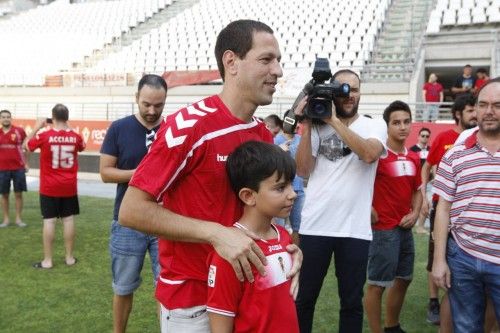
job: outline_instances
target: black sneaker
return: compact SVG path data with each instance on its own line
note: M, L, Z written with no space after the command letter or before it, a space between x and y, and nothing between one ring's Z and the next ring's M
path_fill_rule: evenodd
M430 323L434 325L440 325L440 310L439 303L430 303L427 312L427 322Z
M385 327L384 329L384 333L407 333L399 326L401 325L396 325L398 326L390 327Z

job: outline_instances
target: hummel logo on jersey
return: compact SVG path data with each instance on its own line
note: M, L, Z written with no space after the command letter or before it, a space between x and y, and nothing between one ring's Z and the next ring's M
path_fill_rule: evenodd
M268 247L268 251L270 252L282 250L282 246L279 244L275 245L272 245Z
M217 162L226 162L228 157L228 155L221 155L217 154Z
M211 108L205 105L204 100L189 106L184 110L180 110L175 117L175 124L168 128L165 135L165 139L168 147L171 148L181 144L185 141L187 135L174 135L177 131L188 128L192 127L198 122L199 118L203 117L209 113L212 113L218 110L215 108ZM193 119L189 119L190 116L197 116Z

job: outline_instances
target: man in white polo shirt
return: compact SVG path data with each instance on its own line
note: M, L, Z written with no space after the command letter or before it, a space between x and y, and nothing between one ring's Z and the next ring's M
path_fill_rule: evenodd
M449 289L449 295L453 320L454 332L483 332L486 298L486 292L492 298L497 318L500 318L500 172L500 97L500 78L496 78L484 86L478 94L477 111L478 129L461 144L456 145L446 153L440 164L434 185L435 191L440 197L437 209L435 224L435 249L432 273L435 283L442 288ZM448 238L448 227L451 233Z

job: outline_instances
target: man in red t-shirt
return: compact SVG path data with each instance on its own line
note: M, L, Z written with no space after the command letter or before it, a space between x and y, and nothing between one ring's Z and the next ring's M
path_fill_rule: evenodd
M474 93L476 97L482 87L490 80L490 78L485 68L479 68L476 72L476 77L477 77L474 88Z
M452 107L451 111L456 124L456 128L440 133L433 141L426 161L422 167L421 176L422 174L422 191L425 198L425 188L430 179L431 169L435 170L447 150L453 146L460 133L464 130L475 127L477 123L475 108L475 99L470 95L466 95L456 99ZM444 299L443 312L440 319L440 307L438 299L438 287L433 283L431 274L434 249L433 230L434 226L435 210L438 200L438 196L434 194L432 200L432 208L430 214L430 229L427 270L428 272L428 285L430 296L427 314L427 321L437 325L441 323L441 326L451 327L451 319L449 316L449 309L448 302ZM422 214L429 215L429 203L425 199L422 207Z
M428 82L424 83L423 88L423 98L425 102L430 104L426 105L424 109L423 116L423 121L434 121L438 119L439 107L439 103L443 102L444 95L443 92L443 87L437 80L437 75L432 72L429 76Z
M46 127L48 121L44 118L37 121L33 130L27 137L27 148L31 151L40 148L40 203L43 220L43 243L44 257L43 261L33 264L33 268L47 269L52 268L53 264L52 256L53 252L53 243L55 231L55 222L60 217L64 227L64 237L66 254L65 261L66 265L71 266L78 261L73 255L73 249L75 232L74 225L74 215L79 215L79 205L77 193L77 178L78 164L77 153L85 149L85 145L81 136L68 127L69 112L66 106L57 103L52 110L52 127L42 132L41 129Z
M250 263L263 275L265 271L266 256L252 238L253 233L243 231L232 227L242 214L242 206L231 189L225 170L226 157L241 143L252 140L272 142L272 136L263 123L253 115L258 106L271 104L278 78L282 76L280 64L281 53L272 29L263 23L251 20L238 20L230 23L218 35L215 50L218 65L224 84L221 93L204 99L186 107L167 117L157 133L157 138L135 172L123 199L119 214L119 222L123 225L146 233L159 235L159 258L161 269L155 295L162 305L162 332L196 332L209 330L206 309L207 293L208 255L212 248L231 264L240 280L246 278L252 283L254 279ZM292 279L291 289L295 289L301 262L301 253L295 245L288 245L287 249L293 253L294 263L291 271Z
M399 317L407 289L412 280L415 253L413 237L411 229L418 219L422 202L420 171L420 159L417 154L405 148L405 144L411 128L411 110L406 103L399 101L394 101L385 109L383 117L388 127L387 156L379 159L374 186L374 195L372 205L372 221L373 239L369 248L368 273L368 285L365 298L365 307L371 332L377 333L388 332L403 332L400 326ZM386 288L389 290L386 299L385 327L382 331L381 318L382 296Z
M21 219L23 204L22 192L27 190L26 179L26 171L27 167L22 145L23 141L26 137L26 133L22 128L12 125L12 119L10 111L3 109L0 113L0 120L2 124L2 130L0 133L0 192L2 196L3 222L0 226L0 228L6 227L10 224L9 211L9 195L12 181L14 187L16 214L16 224L20 227L25 227L26 225Z

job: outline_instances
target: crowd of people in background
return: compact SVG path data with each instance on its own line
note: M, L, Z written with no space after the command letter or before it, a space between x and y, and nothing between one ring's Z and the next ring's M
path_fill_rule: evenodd
M415 250L412 228L429 235L427 320L445 332L490 332L500 310L500 78L490 79L484 69L478 69L474 78L471 65L466 65L451 91L456 95L451 111L456 127L437 135L430 144L431 129L422 126L414 146L407 142L413 121L410 106L399 100L389 104L383 114L383 120L360 116L361 80L356 72L344 69L333 74L333 80L350 85L349 96L333 98L331 116L319 119L304 117L308 96L299 101L292 112L303 120L293 133L284 133L282 119L274 114L262 120L253 115L259 106L271 104L278 80L282 75L280 49L272 28L254 20L233 21L219 33L214 50L223 82L222 93L205 98L166 117L161 117L167 97L167 85L160 76L146 75L140 80L136 95L137 113L111 123L101 149L99 172L104 182L117 183L109 246L113 295L113 332L125 332L146 254L150 255L158 305L157 313L162 332L312 332L315 305L331 262L335 267L340 304L338 332L361 333L365 312L371 332L405 333L400 318L407 290L413 278ZM1 228L9 225L9 192L13 180L16 203L16 224L22 228L22 192L26 190L26 152L40 148L40 207L43 220L43 260L32 265L37 269L52 269L55 222L60 218L64 226L65 264L71 267L78 262L73 253L75 232L74 216L80 213L77 192L77 153L86 148L81 136L68 126L69 109L57 103L50 119L39 119L28 137L21 128L12 125L10 111L1 110L2 131L0 135L0 185L4 216ZM424 100L430 103L423 120L436 121L444 89L433 72L423 87ZM440 301L439 288L446 292ZM384 294L386 312L382 319ZM429 217L430 231L424 227Z
M477 69L475 75L473 73L473 69L471 65L467 64L463 68L461 75L457 77L455 81L448 91L450 97L446 101L452 101L465 96L471 96L476 97L479 91L490 79L487 70L483 67ZM438 77L436 73L430 73L427 81L422 88L422 97L425 104L422 114L422 121L434 122L439 119L439 112L441 105L445 100L445 89L442 84L438 81Z

